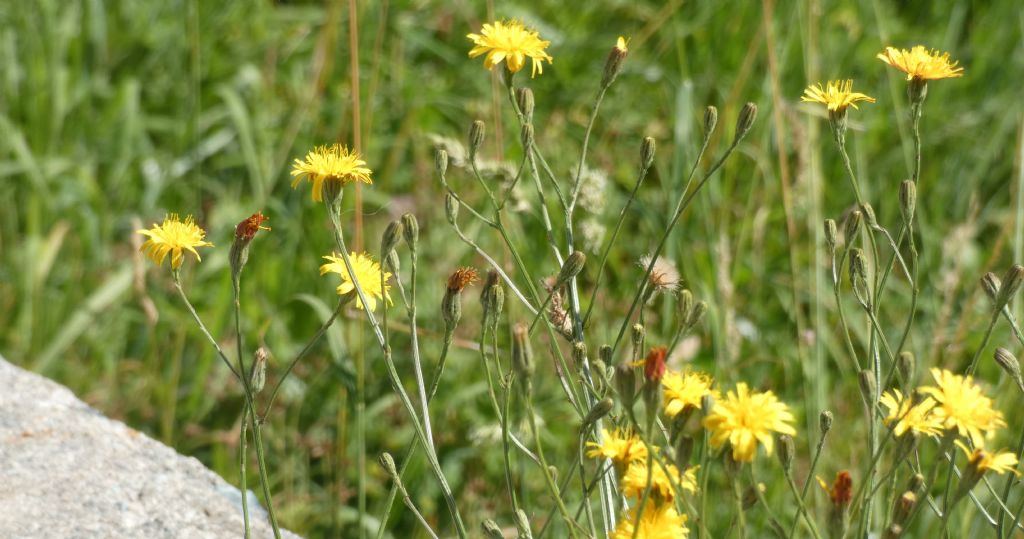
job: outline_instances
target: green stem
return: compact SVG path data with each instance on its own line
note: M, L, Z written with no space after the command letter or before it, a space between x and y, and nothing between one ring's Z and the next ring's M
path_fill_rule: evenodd
M527 392L525 398L531 433L537 446L537 454L540 460L543 476L547 485L549 492L554 500L562 517L566 524L570 537L575 538L577 537L576 529L578 525L570 515L564 504L557 485L551 475L550 469L544 454L540 433L536 421L536 416L533 405L531 393Z

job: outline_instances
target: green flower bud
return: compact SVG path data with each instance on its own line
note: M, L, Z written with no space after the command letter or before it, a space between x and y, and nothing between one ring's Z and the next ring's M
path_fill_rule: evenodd
M655 139L648 136L643 139L641 150L641 166L645 171L653 165L656 149Z
M910 180L905 180L900 184L899 198L901 214L905 223L909 225L912 221L915 213L917 193L916 190L916 184Z
M403 237L412 251L416 251L419 235L419 226L416 217L410 213L406 213L401 217Z
M820 413L819 418L819 428L823 437L831 430L833 423L834 419L833 412L826 410Z
M752 127L757 115L757 107L754 103L748 102L743 107L738 116L734 136L734 144L737 143L745 137Z
M451 225L456 226L456 222L460 206L458 199L452 194L448 193L445 198L445 212L447 220Z
M469 155L471 160L474 159L485 138L485 125L483 121L477 120L472 123L469 133Z
M1014 264L1007 272L1002 279L1002 284L999 288L996 298L996 307L999 311L1011 301L1024 281L1024 267Z
M448 165L448 153L443 149L438 149L435 153L435 169L440 177L445 177Z
M836 222L832 219L826 219L824 222L824 231L826 244L830 253L835 253L837 242L837 235L838 235Z
M705 139L713 133L718 121L718 110L714 105L710 105L705 108L703 119L703 131Z
M534 94L530 88L523 87L516 90L517 103L520 110L526 119L526 123L532 123L532 121L535 105Z

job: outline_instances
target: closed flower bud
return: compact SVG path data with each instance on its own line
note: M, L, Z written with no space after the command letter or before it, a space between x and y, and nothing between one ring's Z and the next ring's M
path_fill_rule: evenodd
M531 532L529 520L526 513L522 509L518 509L515 514L516 524L517 530L519 535L517 539L533 539L532 532Z
M877 387L874 375L870 370L863 370L859 373L858 380L862 397L866 406L873 410L876 404L876 395Z
M916 207L916 184L910 180L903 180L900 186L899 194L900 210L905 223L910 224L913 220Z
M866 262L863 251L858 248L850 249L849 272L849 277L855 294L858 300L865 309L870 308L870 293L867 282L867 275Z
M692 292L687 289L685 289L678 293L677 310L677 315L681 325L685 326L688 322L694 306L694 300Z
M793 439L790 435L783 434L778 436L778 457L783 468L787 473L791 471L795 455L795 451Z
M489 539L504 539L504 535L500 527L491 519L485 519L482 523L482 528L486 537Z
M641 167L645 170L650 168L653 164L656 150L656 146L655 139L648 136L643 139L641 150Z
M892 524L901 526L906 524L910 516L914 510L918 502L917 495L911 491L905 491L896 501L893 508Z
M616 44L609 53L603 71L601 85L602 89L608 87L620 73L625 60L628 55L628 51L627 40L622 37L619 37Z
M605 344L600 347L598 353L599 359L607 365L613 365L612 348L610 345Z
M516 99L519 109L526 118L526 123L532 123L532 121L535 105L534 94L530 88L523 87L516 90Z
M1000 347L995 350L994 354L994 358L997 363L1014 381L1023 393L1024 391L1024 381L1022 377L1018 360L1009 350Z
M577 367L581 367L587 359L587 349L585 343L581 342L575 342L573 345L572 356L574 363Z
M859 210L855 210L849 214L844 224L844 240L847 246L852 246L860 229L863 218L863 214Z
M907 480L906 490L914 493L915 495L919 496L923 494L925 486L925 477L921 473L916 473Z
M616 388L623 405L628 410L632 408L636 395L637 378L635 369L630 366L629 362L624 362L619 364L616 369L614 379L616 383Z
M504 291L498 274L494 269L488 272L481 296L481 300L483 311L483 319L485 328L490 329L496 328L499 320L504 300Z
M986 272L981 279L981 284L984 291L991 301L995 302L1001 285L1001 281L993 272Z
M710 105L705 108L703 119L703 133L705 138L709 137L713 132L718 123L718 110L714 105Z
M418 221L414 215L410 213L406 213L401 218L402 226L401 230L406 243L407 243L412 251L415 251L417 246L419 234L419 228Z
M476 155L485 138L485 125L483 121L477 120L473 122L469 131L469 149L470 159L472 160Z
M832 219L826 219L824 222L824 232L826 244L830 253L834 253L836 249L838 232L836 222Z
M860 205L863 216L867 225L871 228L877 228L878 226L877 218L872 206L866 202Z
M754 103L748 102L742 108L737 118L733 144L736 144L745 137L752 127L757 115L757 107Z
M448 193L445 198L445 212L447 220L451 225L455 226L459 210L460 204L457 198L452 193Z
M254 362L251 374L250 385L253 394L257 394L261 392L265 386L267 362L269 357L269 351L264 347L259 347L254 354Z
M553 286L556 289L562 286L581 272L586 261L586 255L581 251L573 251L565 260Z
M440 177L445 177L448 165L448 153L443 149L438 149L435 153L435 169Z
M633 354L634 360L639 361L642 357L644 346L644 341L646 332L644 326L638 323L632 326L631 331L631 340L633 348Z
M702 321L708 309L708 304L704 301L700 301L696 303L691 311L687 324L688 329L695 327Z
M394 478L398 476L398 473L392 456L387 452L382 452L379 458L379 461L381 465L389 476L389 477Z
M532 350L529 340L529 334L528 326L523 323L518 323L513 327L512 352L512 364L517 376L522 380L528 382L532 377L534 370L534 363L532 357Z
M609 375L607 363L599 359L593 361L591 366L593 370L597 375L599 381L603 382L607 382L609 379Z
M612 399L607 397L595 403L585 417L583 423L584 428L585 428L606 416L612 409L614 404Z
M534 142L534 128L532 124L526 123L521 128L520 139L523 149L527 150L533 146Z
M383 257L387 257L395 248L402 239L403 229L403 223L399 220L395 220L388 224L382 236L381 245L381 253Z
M826 410L820 413L819 418L819 427L821 432L821 436L825 436L831 429L833 424L834 419L833 412Z
M1024 267L1014 264L1007 272L1002 279L1002 283L996 296L996 306L999 311L1011 301L1024 281Z
M912 352L906 351L902 351L897 360L897 367L904 383L909 383L913 380L916 367L916 362L915 357Z

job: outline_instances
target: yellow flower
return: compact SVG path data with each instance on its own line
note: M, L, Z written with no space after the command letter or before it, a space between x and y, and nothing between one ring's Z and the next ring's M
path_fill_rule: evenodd
M618 429L612 432L602 428L602 440L601 444L594 442L587 442L588 449L587 456L591 458L607 458L619 463L626 464L630 462L647 458L647 448L641 440L630 431Z
M615 47L617 49L623 53L628 53L628 45L629 39L622 36L618 36Z
M651 483L651 492L660 496L662 500L671 501L675 496L675 488L680 488L692 494L696 493L697 487L695 471L697 467L691 467L681 476L676 466L670 463L665 463L665 467L655 461L652 465L653 474L649 474L647 465L646 461L633 461L629 465L622 479L622 491L625 496L639 499L646 487L649 475Z
M1018 462L1018 458L1014 453L1007 451L1003 451L989 452L979 448L972 450L960 441L958 439L955 443L964 452L968 459L970 468L982 473L990 471L1000 475L1007 472L1011 472L1018 476L1022 475L1016 469Z
M670 371L661 379L664 390L664 397L665 413L670 417L674 417L686 409L700 409L702 397L711 394L717 402L720 398L717 391L711 389L713 382L712 378L706 374L699 372L689 371L682 373Z
M196 256L198 262L202 260L195 248L214 245L202 240L205 236L205 231L194 223L192 216L187 216L184 221L180 220L177 214L168 214L161 225L154 223L152 228L135 231L150 238L143 243L140 249L149 259L158 265L162 265L167 255L171 253L171 268L177 270L183 262L183 251L187 250Z
M932 397L928 397L914 406L911 398L904 398L899 389L895 389L882 395L879 402L890 411L884 419L885 425L890 425L895 422L894 435L898 437L909 431L913 434L940 435L943 429L941 421L932 412L937 403Z
M907 74L906 80L910 81L915 79L924 81L958 77L963 76L963 67L957 67L958 62L950 62L949 53L941 53L935 49L930 51L923 46L918 45L909 50L888 47L876 57L887 64Z
M845 111L848 106L858 109L856 103L861 101L874 103L875 99L864 94L852 91L853 80L839 81L828 81L825 88L820 83L807 87L800 101L819 103L826 105L828 110L840 113Z
M1006 425L1002 413L993 408L993 401L982 393L981 388L973 383L972 377L957 375L945 369L931 368L931 373L938 386L927 386L920 389L922 393L933 397L939 404L932 410L935 416L946 430L955 428L961 436L968 437L975 446L982 447L986 438L991 438L996 430Z
M508 70L513 73L520 71L524 67L527 56L532 60L532 76L543 73L543 61L552 62L552 58L544 51L551 43L541 39L536 31L526 29L522 23L515 19L507 21L497 21L493 23L484 24L480 34L468 34L467 37L475 44L469 53L470 59L486 54L484 66L487 70L504 61Z
M772 454L774 441L773 432L794 436L796 432L791 423L795 421L787 405L777 399L771 391L763 392L751 392L746 383L737 383L736 391L729 391L724 399L716 404L712 411L704 420L704 426L711 431L710 443L713 448L720 448L728 441L732 449L733 459L739 462L752 462L756 454L758 441L764 446L768 455Z
M322 189L325 181L341 182L342 186L352 182L362 182L368 184L373 184L370 177L372 173L359 153L339 144L334 144L330 146L319 146L307 153L304 160L295 159L291 173L294 178L291 185L293 189L305 178L309 177L312 182L312 199L318 202L322 200Z
M385 283L391 276L390 272L384 272L385 286L381 287L381 266L367 254L360 254L352 252L349 256L356 278L363 290L370 310L375 310L378 300L383 300L391 305L391 299L389 294L390 286ZM320 275L331 272L341 275L342 282L337 288L338 295L354 293L355 287L342 258L335 254L322 257L330 262L320 267ZM362 301L356 296L355 301L356 308L363 309Z
M637 521L636 508L631 509L628 515L623 516L620 520L617 527L611 535L609 539L686 539L689 534L689 530L685 525L688 519L687 515L678 513L671 503L655 504L648 501L639 520L639 531L634 528Z

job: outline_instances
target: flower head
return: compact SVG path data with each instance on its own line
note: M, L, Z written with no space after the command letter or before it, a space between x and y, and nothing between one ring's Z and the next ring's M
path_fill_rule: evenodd
M182 221L177 214L168 214L161 225L154 223L152 228L135 231L149 238L142 245L140 249L149 259L158 265L162 265L167 255L171 253L171 268L176 271L183 263L183 252L186 250L194 254L198 262L201 258L195 248L200 247L212 246L213 244L203 240L206 232L194 222L192 216L188 216Z
M910 50L887 47L883 52L878 54L877 58L889 65L907 74L906 80L910 81L915 79L924 81L958 77L963 76L963 68L957 66L958 62L950 62L949 53L941 53L936 50L928 50L923 45L913 46Z
M831 487L822 479L818 476L817 480L822 489L827 493L834 507L841 509L849 505L852 500L852 481L850 473L844 470L837 473L836 477Z
M251 241L259 230L266 230L270 232L271 228L263 225L263 223L269 220L260 210L238 224L235 231L236 239L244 241Z
M737 383L736 390L728 392L725 398L717 403L711 412L704 420L704 426L711 431L710 444L716 449L722 446L728 441L732 449L733 459L739 462L752 462L756 454L758 442L765 446L766 452L770 455L773 449L774 441L773 433L787 434L793 436L796 432L792 424L795 420L787 405L777 399L771 391L764 392L750 391L746 383Z
M645 460L636 460L630 463L622 479L622 489L625 496L639 499L646 488L650 474L651 492L658 495L662 501L670 501L674 499L676 486L695 495L697 488L695 468L691 468L681 475L677 467L672 464L666 464L664 468L657 462L652 464L653 473L650 473Z
M303 179L308 177L312 183L312 197L314 201L321 201L324 182L340 182L342 186L352 182L373 183L370 177L372 173L359 153L339 144L334 144L330 146L319 146L307 153L304 160L295 159L291 173L294 178L292 182L292 188L296 187Z
M587 456L591 458L607 458L621 464L627 464L634 461L646 459L648 450L646 446L638 437L628 430L617 429L611 432L602 428L602 443L592 442L587 442Z
M842 81L828 81L824 89L820 83L809 86L804 90L804 94L801 98L801 102L810 102L824 104L830 112L842 113L850 106L857 110L856 102L865 102L874 103L875 99L864 94L852 91L853 80L848 80Z
M982 473L990 471L1000 475L1007 472L1011 472L1019 476L1021 475L1016 469L1018 462L1017 456L1013 452L1005 451L988 452L981 448L972 449L957 439L956 445L964 452L968 459L970 469Z
M471 59L485 54L484 68L489 69L504 61L507 69L514 74L524 67L527 57L532 60L532 76L543 73L543 61L552 62L552 57L544 51L551 43L541 39L536 31L527 29L521 22L515 19L484 24L480 34L471 33L466 36L475 44L468 54Z
M666 371L666 366L667 348L663 346L652 347L644 361L644 374L646 379L651 382L660 382Z
M390 286L385 283L391 278L391 273L383 272L385 284L382 287L381 266L367 254L351 252L349 256L356 278L365 294L370 311L375 310L378 300L383 300L390 304L391 300L389 293ZM335 254L322 257L330 262L320 266L320 274L336 273L341 276L342 282L337 288L337 294L342 295L356 292L353 281L344 263L344 259ZM363 309L363 303L357 295L355 301L356 308Z
M451 274L447 281L447 289L454 291L461 291L467 286L474 283L478 280L478 272L475 268L469 267L461 267Z
M680 273L673 263L659 256L654 262L650 275L648 277L648 283L655 292L668 291L674 291L679 287L681 280ZM638 266L645 270L651 265L651 255L645 255L640 258Z
M915 405L910 398L905 398L897 388L889 392L885 392L878 401L890 411L884 419L884 423L890 426L894 423L894 435L898 437L909 431L913 434L923 434L933 436L940 435L943 429L941 421L932 412L937 403L932 397L928 397L919 403Z
M927 386L920 389L921 393L931 396L939 403L932 412L946 430L956 429L959 434L970 439L974 446L982 447L986 438L991 438L996 430L1006 425L1002 413L993 408L993 401L982 393L982 389L974 383L971 376L961 376L944 369L932 368L930 372L935 380L937 386Z
M615 47L617 49L623 53L628 53L628 46L629 38L622 36L618 36Z
M635 507L619 521L618 526L610 536L610 539L686 539L689 534L689 530L685 525L688 519L687 515L678 513L671 503L656 504L647 502L638 523Z
M662 384L664 388L664 399L665 413L670 417L674 417L685 410L701 408L702 397L709 394L713 396L717 402L720 398L717 391L712 389L713 379L705 373L693 371L687 371L683 373L668 371L662 379Z

